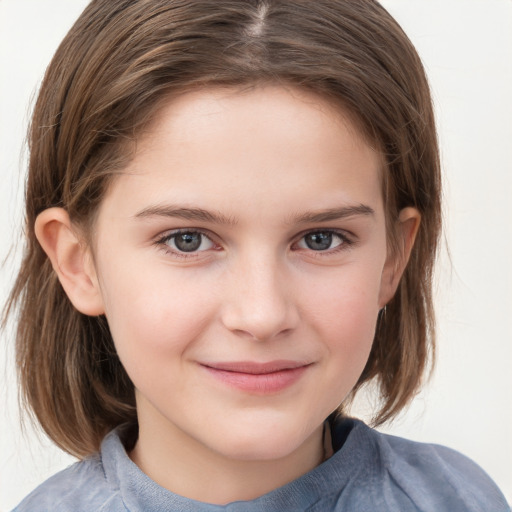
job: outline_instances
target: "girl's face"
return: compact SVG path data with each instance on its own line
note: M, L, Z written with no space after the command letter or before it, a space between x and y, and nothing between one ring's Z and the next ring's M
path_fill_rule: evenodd
M192 454L202 451L237 460L275 460L320 445L322 422L350 392L365 366L373 340L377 314L393 294L397 278L387 250L379 155L366 144L348 118L325 100L300 90L269 86L245 91L211 89L185 94L169 102L153 126L138 143L134 160L108 191L100 209L95 230L95 270L102 304L121 360L135 385L140 427L140 443L152 435L163 445Z

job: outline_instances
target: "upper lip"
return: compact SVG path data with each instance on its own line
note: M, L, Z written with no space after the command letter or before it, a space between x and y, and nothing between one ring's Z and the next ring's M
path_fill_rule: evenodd
M200 363L204 366L216 370L250 374L266 374L308 366L310 363L286 360L275 360L277 361L262 362L264 363L249 361Z

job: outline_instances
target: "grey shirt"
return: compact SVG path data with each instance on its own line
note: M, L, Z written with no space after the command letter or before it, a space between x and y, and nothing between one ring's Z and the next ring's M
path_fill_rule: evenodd
M441 446L418 443L379 433L359 421L346 418L331 425L334 453L328 460L313 470L290 483L254 500L234 502L224 506L207 504L182 497L162 488L142 472L129 458L119 435L120 429L113 431L103 441L100 454L77 463L52 477L36 489L16 508L15 512L83 512L107 511L112 512L152 512L179 511L218 512L222 511L257 512L339 511L360 512L412 511L437 512L504 512L510 510L502 494L484 471L473 462L457 452Z

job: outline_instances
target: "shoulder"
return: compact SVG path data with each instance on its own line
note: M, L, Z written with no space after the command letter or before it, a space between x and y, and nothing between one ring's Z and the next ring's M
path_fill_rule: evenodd
M106 477L101 458L99 454L76 463L56 474L44 482L31 493L15 508L12 512L88 512L95 511L126 512L118 489Z
M415 442L393 436L380 433L366 427L368 436L374 449L376 475L382 491L386 489L397 497L405 497L417 506L417 510L448 511L453 512L486 511L504 512L510 510L503 495L487 474L473 461L456 451L439 445Z

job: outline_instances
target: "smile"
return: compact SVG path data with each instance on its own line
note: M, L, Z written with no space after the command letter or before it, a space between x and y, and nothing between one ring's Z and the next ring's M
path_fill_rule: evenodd
M291 361L273 361L268 363L240 362L204 363L200 365L213 377L226 385L237 388L243 391L256 394L270 394L279 392L291 386L298 381L305 372L311 365L311 363L303 363Z

